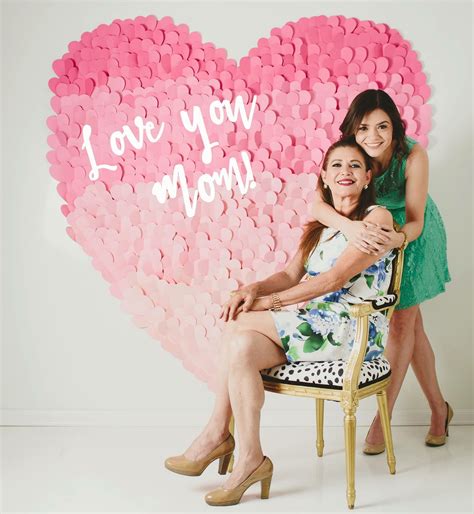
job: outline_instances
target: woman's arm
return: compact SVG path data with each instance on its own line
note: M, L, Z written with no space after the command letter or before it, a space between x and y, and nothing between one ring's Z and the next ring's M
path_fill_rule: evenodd
M427 152L420 144L416 144L408 156L405 173L406 180L405 193L406 198L405 202L406 216L406 223L402 228L406 235L409 242L418 238L423 231L424 221L424 214L428 192L429 174L429 164Z
M426 152L422 146L416 143L413 148L408 157L405 172L406 183L405 188L405 225L400 229L407 235L407 243L416 240L420 235L423 229L424 223L424 214L428 192L428 157ZM395 232L392 226L383 224L378 228L385 229L388 241L383 244L379 244L379 252L384 253L393 248L401 246L404 239L403 234Z
M270 294L272 292L279 292L289 288L299 283L306 272L302 260L302 252L300 248L285 269L270 276L264 280L255 282L248 285L243 288L255 288L256 296L262 296Z
M307 280L295 286L283 291L279 295L282 306L297 304L338 290L351 278L369 267L381 258L380 256L365 253L361 251L353 245L348 245L331 269ZM365 220L375 223L388 225L393 224L393 219L389 211L382 208L372 210L366 217ZM271 307L271 296L260 299L259 305L262 309Z
M266 302L270 296L264 296L274 292L278 292L286 290L299 283L306 272L302 257L302 252L299 248L296 254L284 270L274 274L262 281L255 282L239 289L233 293L222 309L219 318L223 318L226 322L231 319L240 312L249 310L252 305L256 304L262 306L262 302ZM264 309L271 308L271 304ZM260 310L256 308L254 310Z

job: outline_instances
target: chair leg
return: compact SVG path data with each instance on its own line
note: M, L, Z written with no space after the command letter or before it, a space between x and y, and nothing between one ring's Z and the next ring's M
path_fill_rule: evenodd
M322 458L324 446L323 432L324 424L324 399L316 398L316 425L317 429L316 442L317 455Z
M345 410L344 424L345 440L346 466L346 477L347 485L346 494L347 504L350 510L354 508L355 500L355 444L356 424L355 409L351 409L349 410Z
M229 430L231 434L235 437L235 420L233 415L231 415L229 426ZM234 451L231 456L230 462L227 468L227 473L231 473L233 469L234 459Z
M378 408L381 420L387 455L386 456L389 469L391 474L395 474L396 470L396 461L394 453L391 426L388 410L387 398L386 389L377 393L376 397L377 397Z

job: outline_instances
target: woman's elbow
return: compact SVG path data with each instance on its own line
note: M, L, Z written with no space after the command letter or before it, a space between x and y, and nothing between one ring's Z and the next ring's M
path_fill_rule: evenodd
M316 198L311 205L310 212L310 216L315 219L319 221L318 215L319 217L320 208L321 204L325 203L321 200L322 199Z
M317 219L317 214L316 214L318 209L317 208L317 203L316 201L312 203L310 208L309 215L312 218Z

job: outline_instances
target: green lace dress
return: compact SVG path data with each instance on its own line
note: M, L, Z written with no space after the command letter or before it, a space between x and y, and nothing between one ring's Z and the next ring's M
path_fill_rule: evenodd
M417 305L428 299L432 298L445 290L445 284L451 280L447 262L446 232L440 213L432 198L428 195L424 215L424 226L421 235L415 240L409 243L404 253L404 265L402 277L400 301L396 308L398 310ZM405 225L405 171L408 154L399 163L394 155L386 170L374 179L377 199L377 203L386 206L392 214L395 222L401 225ZM413 139L406 137L409 153L416 143Z

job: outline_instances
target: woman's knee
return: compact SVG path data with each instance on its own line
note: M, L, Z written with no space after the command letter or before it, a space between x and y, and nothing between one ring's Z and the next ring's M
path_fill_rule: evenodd
M238 333L242 331L242 325L236 320L229 320L226 325L222 333L221 342L221 353L228 353L230 347L234 346L234 341Z
M240 312L235 319L230 319L226 322L225 327L222 334L222 338L228 341L234 338L234 336L238 333L248 329L248 325L245 324L247 314L249 313Z
M250 366L254 360L255 344L249 331L235 331L228 340L229 362L232 366L241 365Z
M223 330L222 334L224 338L229 336L239 330L239 321L237 320L228 320L225 324L224 330Z
M416 323L419 310L419 306L414 306L409 308L395 311L390 322L389 332L391 339L402 339L414 333Z
M424 328L422 316L421 311L421 309L418 309L418 310L415 322L415 331L420 333L424 332Z

